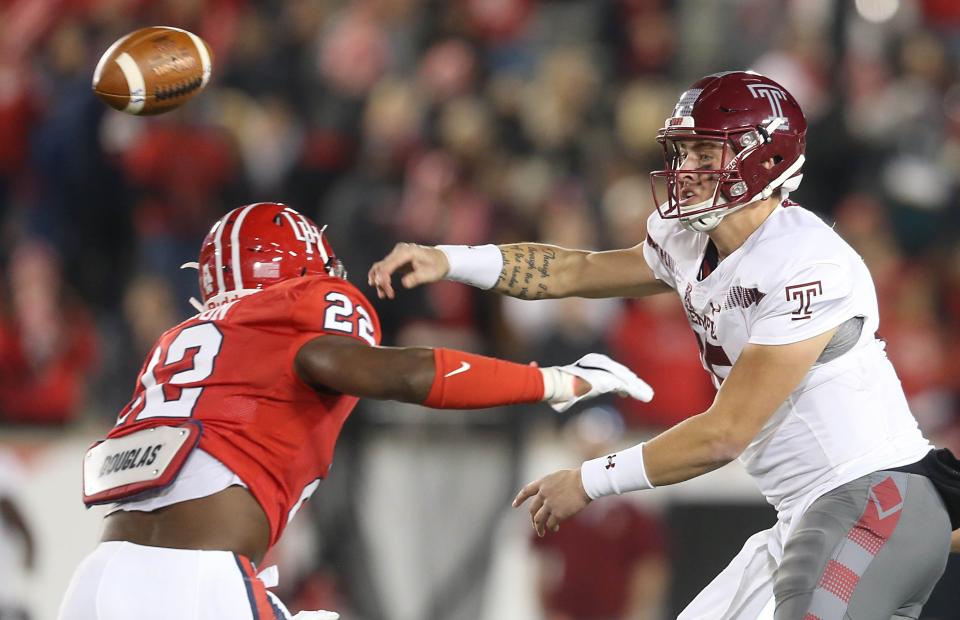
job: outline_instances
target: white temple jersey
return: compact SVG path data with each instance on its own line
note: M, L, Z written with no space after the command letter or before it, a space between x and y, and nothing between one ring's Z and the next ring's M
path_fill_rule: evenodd
M918 461L932 448L919 429L909 409L899 381L884 351L884 344L875 337L879 322L875 289L869 271L857 253L814 213L785 200L738 249L724 259L700 282L698 276L709 239L707 234L684 230L677 220L663 220L655 211L648 220L648 236L643 246L644 257L656 276L678 292L701 351L701 361L718 388L748 344L773 345L795 343L823 333L855 317L863 318L863 329L853 349L830 361L816 364L772 416L739 458L766 498L783 516L798 507L802 510L821 494L873 471Z

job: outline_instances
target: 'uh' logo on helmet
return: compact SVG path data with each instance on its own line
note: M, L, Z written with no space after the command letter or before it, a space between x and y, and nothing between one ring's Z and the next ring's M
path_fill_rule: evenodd
M303 242L306 246L306 253L310 254L314 251L313 246L315 245L319 253L326 259L322 244L322 233L316 226L299 214L291 214L284 212L283 214L290 223L296 239Z

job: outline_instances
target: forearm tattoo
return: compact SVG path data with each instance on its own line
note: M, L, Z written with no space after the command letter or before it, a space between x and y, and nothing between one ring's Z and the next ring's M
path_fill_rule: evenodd
M533 244L514 244L499 247L503 256L503 267L495 288L498 292L522 299L542 299L550 297L551 278L556 252L555 248Z

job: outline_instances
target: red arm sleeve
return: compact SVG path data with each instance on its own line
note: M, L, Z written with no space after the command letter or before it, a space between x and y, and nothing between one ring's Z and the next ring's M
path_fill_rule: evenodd
M449 409L470 409L512 404L540 402L544 395L543 376L539 368L449 349L434 348L435 375L431 390L423 404L427 407Z

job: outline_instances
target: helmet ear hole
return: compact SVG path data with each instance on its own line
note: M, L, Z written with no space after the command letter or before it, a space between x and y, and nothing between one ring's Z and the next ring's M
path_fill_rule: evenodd
M281 214L278 213L273 219L273 223L277 226L282 226Z
M307 274L307 268L305 267L301 267L300 271L300 275L301 277Z

